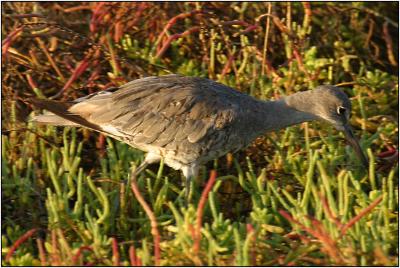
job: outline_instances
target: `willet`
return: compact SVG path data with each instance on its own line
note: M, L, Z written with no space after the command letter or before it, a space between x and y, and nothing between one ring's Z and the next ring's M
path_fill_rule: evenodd
M332 124L336 129L344 132L346 138L353 148L364 166L368 166L368 161L352 131L349 122L351 110L351 102L344 92L338 87L328 85L320 86L312 90L297 93L275 101L261 101L224 85L205 78L189 77L176 74L157 77L153 76L135 80L116 88L112 88L83 97L70 102L61 102L52 100L32 99L32 103L38 107L51 112L34 117L34 121L47 124L63 126L82 126L105 134L130 145L147 153L145 159L136 170L136 176L149 164L158 162L163 158L166 165L183 172L186 179L186 198L189 194L190 180L198 174L199 166L218 157L245 147L257 137L268 132L304 122L316 120L323 120Z

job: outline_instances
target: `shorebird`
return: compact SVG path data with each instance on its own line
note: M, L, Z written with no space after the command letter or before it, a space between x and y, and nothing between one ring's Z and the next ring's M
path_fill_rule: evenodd
M162 158L165 164L176 170L181 170L186 180L186 197L188 198L191 179L196 176L201 165L228 153L237 151L245 147L257 137L269 132L304 122L316 120L327 121L340 131L344 132L346 138L355 151L364 166L368 166L368 161L352 131L349 122L351 103L348 97L340 88L329 85L319 86L315 89L296 93L275 101L261 101L227 86L205 78L191 77L173 74L174 75L154 76L134 80L124 85L88 95L70 102L64 102L41 99L30 99L35 106L50 111L45 114L34 117L33 121L46 124L61 126L81 126L100 132L130 145L147 153L144 160L136 170L135 176L144 170L148 164L159 162Z

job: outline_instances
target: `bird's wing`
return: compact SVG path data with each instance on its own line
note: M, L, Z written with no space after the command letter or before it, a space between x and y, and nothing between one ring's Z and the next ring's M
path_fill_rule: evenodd
M101 129L105 132L114 136L129 137L130 143L137 144L150 144L162 147L172 142L180 142L186 139L192 143L196 143L205 137L221 130L230 125L240 115L240 99L247 96L221 84L202 78L186 77L178 75L168 75L157 77L149 77L132 81L111 92L107 91L102 93L95 94L76 100L77 103L68 108L68 114L86 120L84 121L69 117L65 118L76 123L96 130ZM50 110L60 116L60 114Z
M238 96L234 90L207 79L187 77L176 75L169 75L160 77L150 77L133 81L123 86L112 95L112 99L106 112L93 113L91 119L102 124L109 124L127 135L133 137L133 143L140 143L153 144L162 147L173 141L179 142L185 139L192 143L196 143L212 132L220 130L227 126L236 118L240 108L236 100Z

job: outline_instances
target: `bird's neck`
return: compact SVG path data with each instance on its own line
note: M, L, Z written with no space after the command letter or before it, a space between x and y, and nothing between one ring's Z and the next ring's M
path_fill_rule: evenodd
M259 134L261 134L269 131L273 131L281 129L304 122L312 121L320 118L310 113L305 112L301 111L290 105L288 98L284 98L276 101L260 101L259 104L260 107L257 110L261 111L261 116L260 114L257 116L258 120L257 119L258 126L257 126Z

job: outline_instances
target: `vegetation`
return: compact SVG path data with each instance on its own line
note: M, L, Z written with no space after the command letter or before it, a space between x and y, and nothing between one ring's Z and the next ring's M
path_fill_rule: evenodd
M398 2L312 3L183 2L179 3L47 2L2 2L2 265L244 265L311 265L398 266L398 51ZM260 137L247 149L209 163L194 182L193 203L186 208L181 174L161 164L151 166L134 181L128 179L131 166L141 164L143 153L117 141L84 129L38 126L28 121L33 108L26 100L33 96L69 100L141 77L177 73L211 78L262 99L273 99L322 84L341 85L351 97L353 105L352 124L370 160L369 171L363 168L341 134L323 123L304 124Z

